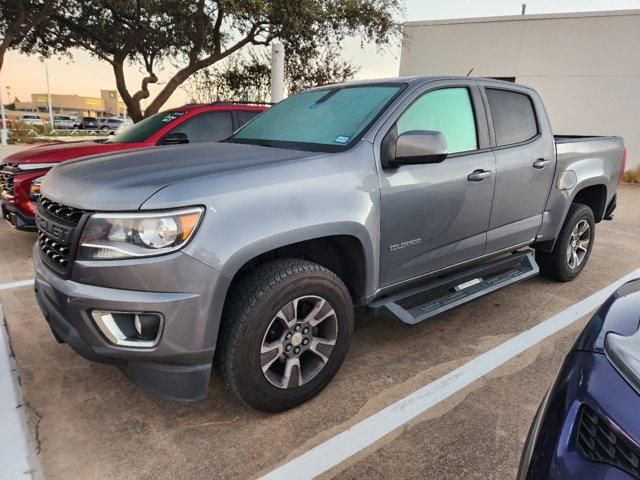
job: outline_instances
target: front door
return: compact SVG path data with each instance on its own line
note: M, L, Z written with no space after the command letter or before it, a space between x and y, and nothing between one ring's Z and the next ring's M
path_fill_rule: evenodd
M402 166L381 169L381 250L380 283L383 287L406 280L484 255L487 230L491 211L495 172L493 152L484 148L486 121L479 92L475 86L462 85L440 86L417 94L415 99L399 116L386 135L382 148L387 140L408 131L419 130L440 131L446 138L449 156L440 163Z

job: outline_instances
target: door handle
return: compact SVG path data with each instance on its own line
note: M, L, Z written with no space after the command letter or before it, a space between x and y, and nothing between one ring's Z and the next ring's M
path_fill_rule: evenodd
M481 182L485 179L490 177L493 174L489 171L483 170L477 170L467 176L469 177L467 177L469 181L477 182Z
M547 165L551 163L550 160L542 158L540 158L533 163L533 167L537 169L541 169L545 167Z

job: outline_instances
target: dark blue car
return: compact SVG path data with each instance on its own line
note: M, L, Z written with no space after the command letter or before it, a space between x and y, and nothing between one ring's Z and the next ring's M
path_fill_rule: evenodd
M589 323L566 358L551 388L544 399L534 419L522 455L518 479L578 479L582 480L599 479L607 480L640 479L640 278L623 285L605 302Z

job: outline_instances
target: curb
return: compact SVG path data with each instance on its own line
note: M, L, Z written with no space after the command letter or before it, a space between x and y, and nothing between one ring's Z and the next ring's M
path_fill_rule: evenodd
M32 436L29 430L25 411L28 406L24 401L20 384L19 371L12 354L2 305L0 302L0 422L1 426L0 433L0 478L23 480L40 480L44 478L38 459L38 442ZM36 414L38 423L42 419Z

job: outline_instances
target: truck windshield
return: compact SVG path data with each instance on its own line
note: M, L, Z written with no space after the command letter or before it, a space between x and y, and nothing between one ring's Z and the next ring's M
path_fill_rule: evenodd
M145 141L150 136L166 125L173 122L187 112L183 111L168 111L159 113L149 117L110 137L105 143L133 143Z
M230 137L227 141L235 143L243 143L304 150L332 152L344 150L360 138L371 124L402 89L403 84L375 84L324 88L304 92L290 97L274 106L257 117Z

